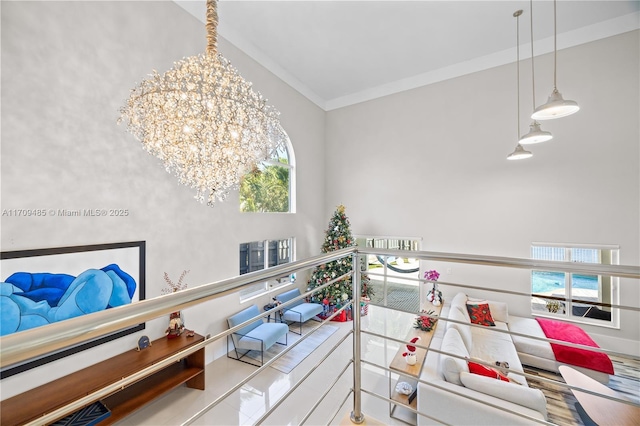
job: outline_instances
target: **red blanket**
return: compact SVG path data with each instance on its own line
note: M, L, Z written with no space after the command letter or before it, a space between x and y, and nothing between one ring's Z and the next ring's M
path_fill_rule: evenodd
M556 359L556 361L586 368L610 374L614 374L613 366L611 360L606 354L558 344L550 343ZM575 325L548 319L536 318L544 333L547 338L599 348L599 346L588 336L586 332L579 327Z

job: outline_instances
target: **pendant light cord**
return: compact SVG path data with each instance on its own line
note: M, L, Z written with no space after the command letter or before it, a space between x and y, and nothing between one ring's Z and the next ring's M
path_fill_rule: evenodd
M557 10L556 8L557 0L554 0L554 91L557 91L556 77L557 71L557 25L556 20Z
M536 107L535 98L535 80L534 53L534 46L533 23L533 0L530 0L530 23L531 45L531 57L532 79L532 95L533 111Z
M217 52L217 27L218 23L217 4L217 0L207 0L206 7L206 22L207 40L207 44L206 53L209 55L215 55Z
M516 18L517 48L517 139L521 138L520 137L520 94L519 90L520 84L520 67L519 44L519 17L522 11L520 10L513 14Z

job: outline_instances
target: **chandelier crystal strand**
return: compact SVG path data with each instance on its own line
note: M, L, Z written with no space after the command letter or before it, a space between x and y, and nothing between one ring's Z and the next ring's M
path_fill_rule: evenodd
M196 199L213 207L216 200L223 201L231 190L238 189L242 176L268 158L280 146L286 143L286 135L279 122L279 112L267 103L260 93L253 90L250 82L245 81L227 59L217 52L217 27L218 19L215 0L207 0L207 46L206 53L182 59L174 63L173 67L162 75L156 71L131 91L131 95L122 109L119 121L127 121L127 129L142 143L145 150L159 158L168 172L175 175L179 182L196 190Z

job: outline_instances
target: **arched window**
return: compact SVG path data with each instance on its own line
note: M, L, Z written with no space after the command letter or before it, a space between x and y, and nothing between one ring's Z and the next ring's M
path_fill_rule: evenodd
M270 159L263 162L254 170L243 177L240 187L240 211L245 212L295 212L295 178L294 167L295 163L293 151L290 141L287 137L287 145L276 150Z

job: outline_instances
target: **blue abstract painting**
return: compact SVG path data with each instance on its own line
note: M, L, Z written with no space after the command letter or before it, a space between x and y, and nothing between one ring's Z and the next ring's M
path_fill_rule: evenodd
M18 251L1 253L0 286L0 337L27 330L143 300L145 295L145 241ZM10 366L0 371L0 377L4 378L28 369L143 329L143 323L16 366Z
M87 269L76 277L66 274L17 272L12 274L5 281L0 283L0 336L99 311L106 309L131 303L137 286L133 277L124 271L116 264L111 264L99 269Z

